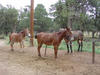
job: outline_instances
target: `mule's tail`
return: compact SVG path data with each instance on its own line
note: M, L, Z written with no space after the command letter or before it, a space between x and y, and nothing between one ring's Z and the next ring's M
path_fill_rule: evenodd
M8 43L12 42L10 41L10 39Z
M12 42L11 41L11 36L9 34L9 42L8 43Z
M37 39L37 33L35 36L35 39Z

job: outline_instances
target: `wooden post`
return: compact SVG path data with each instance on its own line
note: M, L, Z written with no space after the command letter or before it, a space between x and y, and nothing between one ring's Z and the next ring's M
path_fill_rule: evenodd
M45 52L44 56L46 56L47 46L47 44L45 48Z
M33 42L34 40L33 41L34 33L34 0L31 0L31 4L30 13L30 32L31 36L30 41L31 46L34 46Z
M92 62L94 65L95 59L95 41L93 41L92 44Z

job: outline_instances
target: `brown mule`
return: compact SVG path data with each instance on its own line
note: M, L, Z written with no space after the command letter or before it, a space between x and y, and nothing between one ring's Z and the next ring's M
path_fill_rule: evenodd
M48 45L53 45L54 47L55 58L57 58L57 56L58 48L62 40L66 35L66 34L71 35L72 35L72 34L69 28L64 29L63 31L51 33L46 33L42 32L37 34L35 37L37 39L38 45L38 56L41 56L40 52L40 48L41 48L43 44Z
M21 49L23 47L24 47L23 39L24 39L27 34L29 37L29 30L28 29L24 29L24 30L18 33L11 33L9 37L11 49L13 52L13 49L14 51L13 46L15 42L19 42L20 44Z

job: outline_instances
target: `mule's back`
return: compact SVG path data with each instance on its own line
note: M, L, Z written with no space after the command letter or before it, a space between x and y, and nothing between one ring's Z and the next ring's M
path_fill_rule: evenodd
M72 31L72 34L74 38L74 40L82 40L83 38L83 32L81 31Z
M55 38L55 35L57 34L51 33L46 33L42 32L37 34L37 38L38 42L40 42L48 45L52 45Z
M9 36L10 40L10 41L15 42L19 42L23 40L21 39L23 39L21 34L15 33L13 33Z

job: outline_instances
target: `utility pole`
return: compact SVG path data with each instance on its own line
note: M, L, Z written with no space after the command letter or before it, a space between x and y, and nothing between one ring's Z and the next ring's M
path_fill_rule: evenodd
M34 40L33 41L34 33L34 0L31 0L31 4L30 13L30 35L31 33L30 42L31 46L34 46L33 42Z

